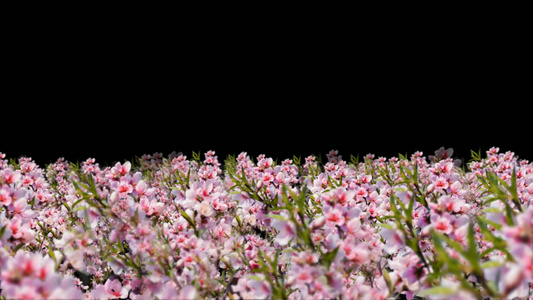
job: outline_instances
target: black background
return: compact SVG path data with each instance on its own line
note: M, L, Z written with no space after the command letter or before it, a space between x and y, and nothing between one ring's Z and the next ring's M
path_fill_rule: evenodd
M29 156L42 165L63 157L72 162L92 157L102 164L132 159L134 155L180 152L191 157L192 151L215 150L221 162L227 155L245 151L253 157L263 154L280 160L294 156L323 155L336 148L346 161L352 154L361 157L369 153L389 157L421 151L428 156L441 146L455 148L454 157L468 161L471 150L484 152L494 145L502 151L512 151L522 158L533 160L530 100L530 84L524 73L524 56L517 51L524 47L507 44L507 50L464 41L448 44L435 39L433 44L397 44L390 41L378 44L359 41L356 47L346 41L339 43L334 38L323 43L302 44L289 41L250 44L238 38L228 43L179 43L181 49L151 39L150 44L105 41L97 45L81 40L59 53L57 45L11 48L13 54L5 65L4 95L0 107L2 128L0 132L0 150L10 158Z
M389 157L421 151L427 156L442 146L455 148L454 157L468 161L471 150L484 152L493 146L500 147L500 151L512 151L522 158L532 160L531 142L531 127L528 118L522 114L528 109L523 102L484 97L472 100L455 100L447 96L431 97L431 91L427 95L412 97L414 87L404 87L382 96L371 96L372 91L351 87L335 92L329 90L315 90L306 83L290 87L248 86L244 92L242 86L221 87L207 96L192 96L188 93L183 94L178 87L168 94L134 90L125 92L119 97L103 100L98 97L109 92L94 89L84 97L77 98L78 92L59 96L60 100L40 100L38 105L27 103L5 111L10 118L2 129L0 150L9 157L29 156L42 165L63 157L71 161L81 161L93 156L102 164L132 159L134 155L181 152L191 158L192 151L215 150L221 162L229 154L239 154L242 150L255 157L261 153L280 160L294 156L321 155L325 160L325 154L336 148L346 161L350 159L350 154L363 156L369 153ZM42 92L49 95L61 87L49 87ZM386 87L377 83L371 90ZM201 85L193 89L213 88Z

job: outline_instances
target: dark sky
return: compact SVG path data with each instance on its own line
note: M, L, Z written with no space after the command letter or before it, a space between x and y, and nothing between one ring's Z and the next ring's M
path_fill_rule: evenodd
M522 158L533 160L533 152L530 147L531 128L519 113L519 107L507 110L498 108L497 103L480 102L472 107L456 101L447 101L441 106L430 101L406 102L395 100L370 99L363 96L354 96L346 102L337 101L335 97L311 99L303 96L301 100L267 100L263 98L234 101L227 98L212 102L202 99L195 100L180 96L169 103L162 101L122 101L114 107L105 101L91 102L65 110L35 108L32 113L12 112L27 126L17 125L4 128L0 150L9 157L30 156L40 164L52 162L61 157L74 161L94 157L100 163L131 159L134 155L151 154L161 152L166 155L173 151L182 152L190 157L192 151L215 150L221 161L228 154L237 154L244 150L254 157L261 153L280 160L297 155L306 156L312 154L325 156L332 148L338 150L347 161L351 154L363 156L368 153L389 157L421 150L427 157L441 146L454 148L456 158L470 159L470 150L487 150L493 146L499 146L501 151L512 151ZM495 106L488 110L480 110L477 106ZM46 104L53 107L63 107L62 103Z
M286 57L283 51L275 57L269 52L244 57L240 55L210 57L208 52L189 57L178 56L175 65L164 59L172 54L152 55L106 57L104 51L99 58L91 54L81 59L76 56L55 58L24 56L9 72L1 105L0 151L11 157L30 156L42 165L62 157L74 161L94 157L100 162L130 160L133 156L161 152L166 155L173 151L182 152L190 157L192 151L215 150L221 160L227 155L246 151L251 155L265 154L281 160L296 155L325 154L335 148L349 161L350 154L363 156L368 153L389 157L421 150L428 156L441 146L455 148L455 157L469 160L471 150L486 150L496 145L503 151L513 151L520 157L533 160L531 110L525 99L531 99L530 83L512 67L518 65L520 56L507 56L499 60L489 53L473 52L468 56L457 50L454 57L447 51L425 55L390 56L386 49L375 54L356 55L352 52L338 53L334 48L324 52L297 53Z

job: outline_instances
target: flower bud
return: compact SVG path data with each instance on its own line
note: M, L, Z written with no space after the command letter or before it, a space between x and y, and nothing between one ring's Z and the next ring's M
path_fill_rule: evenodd
M504 294L508 294L520 285L522 281L523 277L522 267L519 265L514 265L508 269L504 277L504 282L505 290Z
M432 183L428 185L426 190L426 194L432 193L433 192L435 187L433 183Z
M319 228L323 227L326 221L326 217L322 215L314 220L311 224L311 230L315 230Z

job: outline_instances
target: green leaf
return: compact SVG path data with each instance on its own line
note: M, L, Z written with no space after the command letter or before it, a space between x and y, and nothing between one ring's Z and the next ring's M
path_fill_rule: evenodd
M506 221L510 226L514 226L514 222L513 218L514 212L511 207L508 201L509 197L507 191L513 196L510 197L519 211L521 208L518 197L515 197L516 193L516 188L512 189L514 184L515 188L516 186L516 173L514 176L515 178L511 180L512 182L511 187L502 179L498 177L495 172L490 171L486 171L486 179L478 174L478 179L482 182L483 186L491 193L494 198L490 198L483 203L487 204L497 199L501 201L505 204L505 209Z
M296 195L295 193L296 198L295 198L297 206L299 211L298 212L299 214L303 225L305 226L304 217L303 213L305 212L306 204L306 192L305 194L306 187L304 184L301 189L301 191L299 195Z
M184 211L180 209L180 213L186 220L192 228L196 230L195 225L195 221Z
M483 209L478 212L487 213L499 213L503 212L499 209L491 207L490 207ZM495 200L497 200L496 198Z
M286 185L284 183L282 186L282 199L286 206L285 209L292 210L293 204L289 201L287 193L288 193L288 189Z
M435 231L435 235L439 236L439 238L443 240L451 247L459 253L463 255L464 257L464 251L465 253L464 247L463 245L447 236Z
M438 269L439 272L449 271L457 276L461 277L463 267L457 259L450 257L443 245L444 244L443 235L439 233L432 229L431 231L431 235L435 249L437 253L437 257L438 261L442 262L447 266L446 269Z
M470 264L474 270L475 274L479 275L479 274L483 275L480 264L479 263L479 259L477 247L477 243L475 240L475 232L474 227L472 223L468 223L467 238L467 243L468 247L467 251L464 252L465 258Z
M335 188L338 187L342 186L342 183L339 183L329 175L327 175L328 181L330 183L331 187Z
M269 214L266 216L274 219L277 219L283 221L288 221L287 218L285 218L282 216L274 214Z
M412 223L412 213L414 205L415 197L415 195L411 195L413 196L410 198L408 207L406 211L405 212L407 218L407 222L410 223Z
M487 268L491 268L498 267L504 264L500 261L488 261L482 264L481 263L481 268L485 269Z
M283 206L274 206L270 208L269 211L274 212L284 210L292 210L292 205L291 207Z
M325 266L328 270L329 269L331 264L335 258L340 246L337 246L335 249L330 252L329 252L322 254L321 258L320 259L321 264Z
M88 208L83 211L84 212L85 228L85 229L93 235L93 231L91 229L91 224L89 214L89 210Z
M178 169L176 172L178 182L180 185L183 191L184 191L189 187L189 183L190 175L191 168L190 167L184 180L184 177L180 171ZM231 173L230 176L231 178Z
M49 251L48 252L49 256L53 259L56 264L57 264L57 260L55 254L52 249L51 246L50 242L49 242L47 247Z
M387 270L385 269L382 270L383 276L384 278L390 293L392 294L395 283L392 283L390 277L390 276Z
M69 203L63 202L61 203L66 207L68 212L72 211L71 210L71 209L68 204Z
M279 257L279 249L275 254L274 259L271 265L272 265L272 270L277 270Z
M514 226L513 213L512 209L507 201L503 200L503 201L505 205L506 218L507 222L510 226Z
M481 149L479 149L478 152L476 152L472 150L470 151L471 155L471 157L470 161L481 161L482 157L481 156Z
M263 260L269 263L270 264L272 264L272 262L270 258L266 255L265 255L264 251L259 248L258 249L258 256L259 260L258 261L260 265L265 267L266 270L270 269L264 264Z
M80 199L76 201L72 204L71 210L74 210L75 207L85 199L83 198ZM68 210L68 207L67 208Z
M413 182L417 187L418 183L418 164L415 160L415 162L413 170L412 178Z
M350 163L355 166L358 166L359 164L359 155L355 156L352 154L350 154Z
M373 225L379 226L377 227L382 227L390 230L394 230L395 228L395 227L387 223L376 223Z
M72 183L76 191L84 198L88 197L88 194L79 187L81 186L86 187L85 185L79 182L73 181L72 182Z
M479 216L475 216L482 234L484 235L484 239L491 242L494 245L480 254L480 257L483 257L493 251L498 250L506 254L508 260L514 261L513 256L508 252L507 247L507 243L502 237L496 237L487 227L487 223L493 226L497 229L501 229L502 225L485 219L486 218Z
M264 281L264 278L260 277L262 276L254 275L246 275L246 278L258 281Z
M315 215L321 215L322 213L322 206L317 205L316 201L313 199L312 198L310 202L311 204L315 210Z
M121 240L119 235L117 235L117 240L119 241L115 244L119 244L118 245L121 252L118 253L122 253L120 254L125 253L126 253L125 248L124 250L123 244Z
M396 201L399 200L398 197L391 193L390 198L390 205L391 209L393 212L397 222L398 226L403 228L403 226L400 221L403 220L404 220L404 216L400 213L396 205L397 204L399 204L402 209L405 209L405 207L401 201Z
M293 160L296 166L300 166L301 164L301 156L297 157L294 155L293 156Z
M199 150L198 152L192 151L192 156L193 160L199 163L201 162L201 155Z
M521 206L517 191L516 174L516 168L513 168L513 170L511 178L511 186L507 188L509 192L512 196L512 200L515 205L520 212L524 211L523 210Z
M22 243L20 243L14 247L13 250L14 253L18 252L18 250L19 250L26 244Z
M0 229L0 239L1 239L4 233L7 226L6 224L4 227L3 225Z
M235 214L235 219L236 219L240 229L241 227L242 229L242 224L243 224L239 216L237 215L239 214Z
M90 191L94 196L94 197L99 198L99 195L96 188L93 177L89 173L88 177L89 185L88 187Z
M479 227L482 232L487 232L491 235L493 234L486 228L487 224L492 226L498 230L501 230L503 226L502 224L489 220L484 217L480 216L475 216L476 220L480 225ZM502 212L500 211L498 210L498 212Z
M70 168L74 171L78 173L79 173L80 169L79 165L79 161L75 162L77 163L69 162L69 164Z
M451 287L440 286L436 286L431 288L430 288L417 293L420 296L426 296L441 295L445 296L454 294L456 290Z

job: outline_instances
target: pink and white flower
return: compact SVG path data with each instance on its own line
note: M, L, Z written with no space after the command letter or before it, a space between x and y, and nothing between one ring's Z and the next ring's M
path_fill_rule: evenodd
M278 216L282 218L274 218L272 221L271 226L277 230L278 234L276 235L275 242L283 246L289 243L289 241L295 238L296 234L296 225L291 221L287 220L288 216L282 213Z
M105 283L104 288L105 292L106 292L108 297L111 298L126 298L128 294L128 290L124 287L118 279L108 279Z

